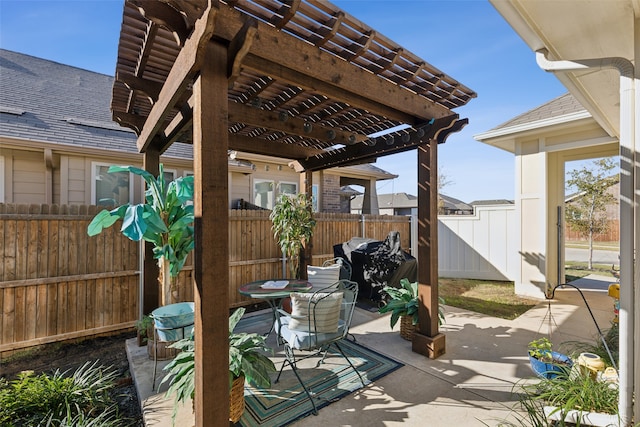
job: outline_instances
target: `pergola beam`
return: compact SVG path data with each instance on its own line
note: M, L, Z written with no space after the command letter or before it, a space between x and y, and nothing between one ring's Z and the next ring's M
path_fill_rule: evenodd
M369 140L372 142L348 146L317 155L308 159L299 159L294 167L298 171L309 170L313 171L350 164L357 162L367 162L383 156L403 152L414 149L425 142L433 139L435 141L441 132L455 126L459 115L455 114L448 117L436 119L409 132L400 131L394 135L380 137ZM467 119L459 120L462 126L467 123Z
M374 107L378 103L378 109L368 108L362 105L354 104L370 111L383 114L382 110L402 112L410 117L425 120L447 116L451 114L449 109L416 94L392 82L331 54L295 37L282 37L282 33L275 28L258 21L258 36L251 45L250 51L242 65L267 74L274 74L297 85L317 90L344 102L360 100ZM228 8L221 8L216 16L215 35L229 41L233 39L244 23L242 12ZM402 123L413 124L411 120Z
M305 147L295 144L289 144L277 141L268 141L263 139L250 137L241 135L229 135L229 148L238 151L271 156L288 159L296 159L305 158L316 155L324 151L311 147Z
M262 110L233 102L229 102L229 123L240 122L253 126L284 132L288 134L301 136L307 138L323 141L333 144L340 144L351 145L366 140L368 136L350 132L342 131L341 129L328 127L324 126L297 118L292 117L285 113L280 113Z
M150 145L155 135L159 133L165 120L168 116L201 67L204 56L203 53L213 33L214 17L219 9L209 8L196 22L193 32L180 51L160 93L158 101L153 107L138 138L137 145L139 152L144 152Z

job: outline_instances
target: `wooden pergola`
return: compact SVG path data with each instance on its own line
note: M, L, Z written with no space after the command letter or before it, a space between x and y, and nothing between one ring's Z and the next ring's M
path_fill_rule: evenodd
M445 352L445 338L438 330L437 251L437 145L469 122L451 111L477 96L471 90L328 2L315 0L160 0L127 0L124 9L112 103L113 119L138 133L137 148L144 156L144 168L157 175L161 154L176 141L193 144L195 185L196 246L195 253L196 426L225 425L228 417L228 350L222 343L228 341L229 292L228 209L228 149L291 159L291 166L301 173L301 187L310 194L312 171L375 161L378 157L416 149L418 173L418 270L420 303L420 332L414 336L413 351L435 358ZM145 251L144 312L157 305L156 265L149 251Z

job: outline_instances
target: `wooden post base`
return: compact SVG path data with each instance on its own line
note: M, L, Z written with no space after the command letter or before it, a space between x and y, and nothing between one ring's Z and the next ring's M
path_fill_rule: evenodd
M424 355L431 359L435 359L445 354L445 335L439 333L433 337L426 336L417 331L415 331L413 335L412 346L412 351Z

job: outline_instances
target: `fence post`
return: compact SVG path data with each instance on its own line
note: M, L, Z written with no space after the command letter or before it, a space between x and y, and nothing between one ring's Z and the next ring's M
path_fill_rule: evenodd
M410 217L410 247L411 255L417 258L416 253L417 255L417 244L418 240L417 231L418 230L417 223L417 215L413 213Z
M360 223L361 221L361 237L363 238L367 237L365 235L365 215L363 214L361 214Z

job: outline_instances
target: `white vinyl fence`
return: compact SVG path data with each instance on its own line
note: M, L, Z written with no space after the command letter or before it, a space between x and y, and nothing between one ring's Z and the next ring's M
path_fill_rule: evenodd
M514 205L495 205L493 206L476 206L474 215L451 215L438 217L439 267L439 276L451 278L465 278L487 280L514 280L516 276L518 233Z

